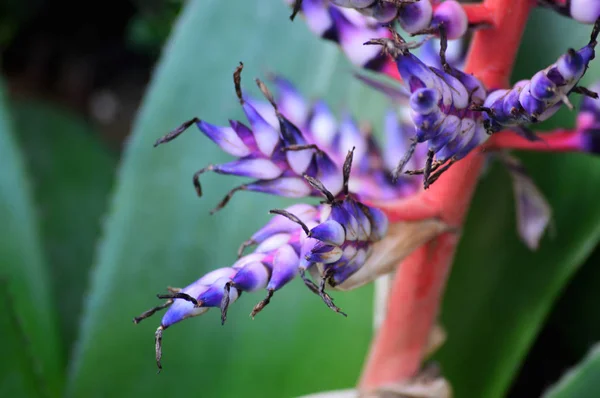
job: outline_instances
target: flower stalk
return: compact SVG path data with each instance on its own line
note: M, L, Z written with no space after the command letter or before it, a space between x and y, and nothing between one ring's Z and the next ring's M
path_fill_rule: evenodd
M359 385L360 389L365 391L377 389L385 385L405 382L418 373L424 358L429 337L438 315L440 302L459 239L457 233L444 233L418 249L401 263L395 276L387 308L387 315L373 342ZM475 31L465 69L467 73L472 73L489 88L506 88L529 13L535 3L529 0L485 0L481 6L489 11L493 17L493 26ZM483 158L480 151L475 151L450 168L432 187L406 200L381 206L392 222L412 213L412 218L438 216L446 223L459 229L462 225L483 165Z

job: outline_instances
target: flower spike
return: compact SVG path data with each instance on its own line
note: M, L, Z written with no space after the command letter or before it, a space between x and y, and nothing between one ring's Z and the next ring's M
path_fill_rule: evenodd
M333 299L325 291L325 282L328 277L324 275L319 286L306 276L306 268L300 267L299 272L300 276L306 286L314 293L320 296L328 307L344 316L348 315L343 312L333 303ZM312 230L309 230L305 224L293 214L285 210L277 209L272 209L269 213L281 215L300 225L308 238L315 238L323 242L331 242L331 237L320 235L315 230L320 227L326 225L327 222L319 225ZM336 230L337 229L333 235L338 237L333 239L341 245L344 239L344 229L340 224L335 221L329 225L334 225ZM254 317L259 311L263 309L266 304L263 304L263 301L268 300L273 296L270 292L266 299L260 302L253 310L251 316ZM332 228L328 226L327 229Z
M395 59L400 74L411 93L408 102L412 112L411 117L416 128L413 142L394 171L394 176L398 176L403 170L417 144L428 142L428 152L424 168L405 171L410 175L423 174L425 190L454 164L486 141L491 135L509 127L531 141L541 139L527 126L550 118L564 104L570 105L567 95L574 92L593 98L597 96L593 91L577 85L587 69L589 62L594 58L600 27L600 18L595 24L588 44L578 51L570 50L555 63L537 74L530 80L518 82L512 89L493 91L488 95L484 86L473 76L467 74L452 66L446 59L447 41L445 25L439 25L440 41L440 51L439 56L441 69L428 65L410 52L405 40L398 33L392 32L393 39L384 38L371 40L364 44L378 44ZM374 87L368 79L362 79Z
M573 92L593 97L595 94L584 88L579 88L577 85L585 73L591 60L595 58L595 49L600 28L600 19L597 19L591 34L589 43L577 51L570 49L553 64L536 74L529 80L523 80L517 83L511 89L494 91L488 96L481 109L485 111L485 118L492 132L496 132L506 128L523 127L546 120L559 110L563 103L572 108L568 99L568 95Z
M440 40L440 58L441 70L427 65L410 52L406 42L397 32L393 32L393 39L374 39L364 44L381 44L385 51L395 59L399 73L411 93L409 100L412 120L415 125L415 133L412 143L394 171L394 177L398 177L413 154L417 144L428 142L427 161L422 169L406 171L408 175L420 174L424 176L423 185L426 190L445 171L455 162L463 158L472 150L487 140L489 135L485 125L482 111L476 108L483 103L486 91L482 84L474 77L455 68L446 61L447 38L444 24L439 25ZM430 174L437 170L437 175Z
M252 309L251 317L255 316L268 305L276 292L299 275L309 290L318 295L330 309L346 316L333 302L332 298L325 290L328 286L334 288L341 285L363 267L369 258L372 246L386 236L388 227L387 217L382 211L359 202L347 188L342 188L336 196L319 180L309 176L305 176L311 185L327 198L327 202L317 206L298 204L285 209L276 209L269 211L276 216L253 236L245 246L258 245L253 252L241 257L230 267L214 270L183 289L169 288L169 294L157 296L166 302L145 312L134 319L135 324L161 310L168 308L155 334L157 366L161 369L163 331L170 326L188 318L204 314L210 308L219 308L221 312L221 322L225 323L229 306L239 298L242 293L266 289L268 295ZM342 169L343 187L348 187L354 150L348 152ZM313 279L318 281L318 285L305 274L308 270Z
M223 150L236 158L228 163L207 165L194 173L192 180L197 195L202 197L203 191L200 178L206 172L247 177L255 179L232 188L210 213L212 214L226 206L236 193L242 191L251 191L296 198L321 195L321 191L310 183L311 178L321 181L334 197L347 189L362 198L389 198L400 197L414 191L416 187L413 180L404 179L401 184L394 185L385 162L377 160L383 158L383 152L369 132L361 131L353 119L347 116L339 126L324 104L320 101L310 107L289 82L280 77L273 77L280 92L278 100L260 78L255 81L267 102L246 97L241 90L241 73L244 67L241 62L233 74L235 91L250 125L237 121L230 121L230 126L217 126L197 118L189 120L157 141L157 145L169 142L181 135L186 129L194 125ZM345 152L352 146L356 147L355 157L357 161L351 185L345 186L342 172ZM405 126L392 126L388 136L406 136ZM396 148L391 144L386 150Z

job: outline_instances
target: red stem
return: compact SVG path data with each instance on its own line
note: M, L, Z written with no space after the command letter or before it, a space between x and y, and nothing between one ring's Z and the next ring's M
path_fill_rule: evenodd
M393 283L385 319L374 341L360 381L360 389L371 390L386 384L402 382L415 375L420 368L430 332L438 315L439 306L458 240L458 235L446 233L420 248L400 264ZM489 88L506 87L530 10L534 4L532 0L486 0L481 6L493 15L493 28L476 30L467 61L466 71L473 73ZM483 156L475 152L451 167L431 188L409 199L381 205L393 221L404 218L421 219L433 216L441 217L449 225L461 227L467 211L483 164Z
M469 25L473 26L476 25L486 25L490 26L494 24L493 15L492 11L486 4L480 3L472 3L470 4L462 4L463 9L464 9L468 19Z
M555 152L580 152L584 150L583 136L581 131L575 130L559 129L541 135L542 140L538 141L530 141L520 136L513 132L508 131L504 131L496 135L490 139L489 143L485 145L485 149L494 150L505 149L528 150L532 151Z

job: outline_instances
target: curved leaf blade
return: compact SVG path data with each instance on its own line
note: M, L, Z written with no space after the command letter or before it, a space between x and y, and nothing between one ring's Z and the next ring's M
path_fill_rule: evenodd
M598 377L600 370L600 345L596 345L590 351L580 364L567 372L558 383L551 387L543 396L545 398L590 398L597 396L600 386L600 380Z
M0 268L2 312L0 310L0 323L2 327L2 345L7 348L8 356L5 361L0 361L0 392L26 396L59 396L63 385L63 363L58 336L54 303L50 291L49 281L38 233L37 221L23 160L12 134L12 126L4 93L4 87L0 85L0 221Z
M63 350L66 357L71 345L75 341L81 308L100 228L100 220L105 211L106 203L116 167L116 158L97 138L97 132L88 124L75 115L50 104L31 100L13 102L12 107L18 137L31 173L35 201L39 215L40 230L47 257L51 278L53 294L57 303Z

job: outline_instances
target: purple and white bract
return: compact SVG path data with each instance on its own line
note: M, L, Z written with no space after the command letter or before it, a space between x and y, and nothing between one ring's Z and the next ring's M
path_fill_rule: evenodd
M483 106L486 110L485 120L489 123L491 131L496 132L508 127L522 126L543 121L554 115L564 103L571 107L567 97L572 92L578 90L577 84L586 72L589 63L595 56L595 48L597 44L597 38L600 31L600 22L596 21L589 43L577 51L570 49L553 64L536 74L529 80L518 81L513 88L506 90L495 90L487 98Z
M534 75L531 80L518 82L512 89L492 91L489 95L485 87L473 76L465 73L448 63L445 56L447 41L444 24L439 29L441 40L440 58L442 69L428 65L408 50L415 46L405 42L400 35L392 31L393 38L372 39L365 44L381 45L385 51L395 59L398 71L411 94L408 102L415 127L415 134L413 143L394 171L395 177L401 173L417 144L428 142L427 161L422 169L406 171L410 174L423 174L425 189L455 162L463 158L486 141L490 135L509 127L531 140L540 139L527 129L527 125L542 121L553 115L564 103L570 106L567 96L574 91L587 95L597 95L577 85L594 56L600 27L600 21L596 21L589 43L578 51L570 50L554 64Z
M325 196L326 202L318 206L299 204L284 210L273 210L276 216L242 245L239 254L248 246L257 245L253 253L243 256L230 267L215 270L183 289L172 289L170 294L158 296L169 301L148 311L135 319L137 323L159 310L170 306L156 332L157 362L160 368L162 332L168 327L187 318L203 314L211 307L221 307L223 323L229 304L237 300L241 293L267 289L267 297L254 308L253 316L268 304L275 292L299 275L311 291L319 295L328 306L337 312L341 312L326 292L324 287L343 287L346 280L359 271L368 259L372 244L382 239L386 234L388 223L383 211L362 204L361 199L398 198L415 193L419 188L419 183L410 177L397 184L393 184L385 160L402 153L408 145L408 129L391 113L387 116L386 135L391 139L383 152L371 136L360 130L349 115L338 124L324 103L318 102L310 107L288 81L280 77L274 79L281 93L277 103L262 81L256 80L268 102L242 97L240 84L242 65L234 73L235 89L250 126L232 120L226 127L215 126L197 118L192 119L157 141L156 145L170 141L194 124L224 151L239 158L226 164L210 165L195 173L194 180L198 194L203 193L198 177L206 171L257 178L254 182L240 186L231 191L216 209L223 207L237 190L250 190L291 197ZM306 270L318 281L318 285L306 276Z
M472 107L482 105L486 95L486 91L482 84L473 76L465 73L447 63L445 59L446 40L444 28L440 27L442 45L442 69L427 65L410 52L407 43L394 31L394 39L373 39L366 44L382 45L385 51L395 59L396 65L405 85L410 91L409 105L415 129L413 143L393 173L398 176L406 165L418 143L428 142L428 154L425 166L420 172L424 174L424 183L425 189L432 183L454 162L463 158L472 150L486 141L489 135L484 124L483 113ZM429 174L439 169L436 174ZM436 162L432 163L435 155Z
M425 33L433 33L438 32L440 25L444 25L448 38L452 40L462 37L466 33L468 26L468 18L463 8L457 1L451 0L445 1L437 5L434 10L430 0L421 0L413 3L404 4L398 11L397 19L402 29L408 33L413 35Z
M538 0L538 3L543 6L553 9L561 14L571 18L581 23L592 24L600 17L600 3L596 0Z
M582 99L579 113L577 119L577 124L579 129L583 129L596 134L600 136L600 99L587 96ZM589 89L593 92L600 92L600 81L592 85Z
M269 102L242 97L239 85L241 66L236 72L237 79L236 90L250 126L238 121L230 121L230 126L217 126L196 118L192 119L157 141L156 145L171 141L193 124L224 151L239 158L228 163L208 165L194 174L194 184L198 194L203 195L199 177L207 171L253 178L256 180L233 188L213 211L223 208L237 191L253 191L294 198L322 195L302 177L306 175L322 182L335 197L343 188L341 171L346 152L354 147L354 164L350 189L361 200L381 200L398 198L412 194L419 189L417 178L407 177L393 184L390 170L382 160L385 155L402 153L407 148L411 131L403 123L388 121L386 135L389 139L383 152L368 131L362 131L351 117L347 116L338 124L326 104L319 102L310 107L288 81L280 77L274 78L280 92L279 101L275 101L262 82L257 81Z
M440 39L436 38L429 39L419 49L418 55L421 61L427 65L441 70L443 67L440 60L439 53L441 46ZM466 56L467 47L465 44L463 39L458 39L454 40L449 40L447 44L446 55L446 62L454 68L456 69L463 70Z
M296 13L300 12L305 13L310 7L306 7L306 3L310 3L313 7L318 5L322 8L337 7L344 9L352 9L363 15L371 18L380 23L389 23L396 19L399 12L403 9L406 4L401 4L402 0L397 1L398 5L391 1L381 0L289 0L287 1L294 9L291 19L295 17ZM430 0L422 0L428 3Z
M576 129L579 134L575 138L579 140L578 143L582 151L595 154L600 154L600 99L587 96L581 102L580 110L577 117L577 124ZM589 88L594 92L600 92L600 82L597 82Z
M368 258L373 244L385 237L388 227L387 217L381 210L361 204L349 191L349 181L353 151L349 151L342 168L342 187L339 195L334 195L319 181L305 175L309 185L326 197L326 202L317 206L298 204L283 210L271 210L276 216L241 246L240 255L249 245L257 245L253 253L241 257L230 267L214 270L183 289L170 289L171 294L158 296L168 300L165 304L151 309L133 320L137 323L160 310L169 307L156 332L156 359L160 370L161 366L163 331L172 325L188 318L204 314L211 307L220 307L222 323L225 322L229 305L238 299L242 293L266 289L268 295L255 306L251 314L252 318L267 305L277 291L299 275L310 290L321 297L329 308L344 315L325 291L326 286L335 287L341 285L363 266ZM308 270L319 285L305 275Z
M300 4L292 0L287 0L289 5L299 7L298 11L304 15L308 26L314 33L325 39L330 40L338 44L351 62L357 66L376 71L381 71L386 64L386 59L376 48L361 45L372 37L389 37L388 31L381 25L395 21L407 32L413 34L434 33L438 31L441 24L443 24L450 39L458 39L464 35L468 27L468 22L466 14L460 4L453 0L446 1L438 5L434 10L430 0L422 0L415 2L407 2L399 6L390 1L374 0L303 0Z
M460 148L461 141L449 142L456 132L452 130L465 125L467 132L475 126L475 121L470 119L462 120L456 114L440 115L440 107L421 103L426 100L426 93L433 94L430 90L415 90L413 94L399 86L373 78L364 74L355 74L358 78L369 86L383 93L402 110L411 109L412 115L408 112L400 112L400 119L394 115L385 119L387 124L401 125L405 135L415 135L415 120L421 123L420 135L432 134L431 129L423 132L422 123L444 118L440 128L442 133L428 140L429 147L438 155L436 160L442 160L444 156ZM517 159L504 155L500 157L512 177L517 209L517 222L519 235L525 244L532 250L536 249L550 219L550 209L546 200ZM444 68L440 54L442 43L437 39L429 39L419 49L419 57L409 58L406 62L408 71L404 76L410 79L412 70L420 71L425 75L431 75L428 69L437 74L432 79L439 78L440 69ZM475 78L460 71L464 60L464 54L460 40L448 42L448 50L445 54L445 60L451 66L450 77L459 79L471 95L478 94L476 101L480 104L487 94L484 88ZM582 112L579 118L581 127L585 123L586 133L581 135L587 151L600 151L600 132L598 132L598 113ZM395 150L385 151L383 157L388 170L394 170L398 162L406 152L411 152L407 146L394 144ZM452 93L457 94L459 90L449 89L444 77L443 84L434 85L438 95L445 95L447 103L441 105L448 109L452 99ZM486 115L478 110L477 114L478 130L483 141L473 144L479 144L487 139L486 126L481 122ZM420 160L416 162L414 157L404 157L405 166L410 170L418 168L417 164L422 163L423 154L419 155ZM583 103L583 109L595 110L598 101L586 96ZM458 159L473 148L467 146L462 154L454 159ZM386 128L386 132L398 131L398 128ZM386 137L388 142L393 142L394 136ZM593 127L595 134L589 134ZM423 85L422 81L415 86ZM440 97L437 102L443 102ZM422 78L427 81L427 77Z
M436 33L440 35L440 58L432 57L433 43L407 43L392 29L384 34L381 28L359 15L381 2L365 0L308 0L294 3L305 15L309 25L318 26L318 33L339 43L344 49L344 38L353 37L352 45L348 41L348 48L361 48L355 44L371 33L379 33L378 38L369 40L364 44L378 44L395 60L398 71L410 93L408 101L415 130L412 143L393 171L394 178L398 178L419 144L427 142L427 156L423 166L415 170L408 170L406 174L424 174L423 184L426 189L453 164L487 141L490 135L507 128L514 130L530 140L540 139L528 129L528 125L545 120L554 114L564 103L571 106L567 96L574 91L589 95L589 91L576 86L594 57L600 22L596 21L589 43L578 51L570 50L554 64L536 74L529 80L518 82L512 89L488 91L475 77L460 71L460 49L457 57L446 57L448 40L462 36L467 28L467 18L461 5L451 0L432 6L429 0L402 4L398 9L396 19L404 30L412 34ZM384 63L379 52L352 54L345 50L352 62L365 68L380 72ZM366 76L360 76L361 80L384 92L385 86ZM423 44L422 57L417 57L408 51ZM351 9L344 18L340 7Z
M376 19L368 15L364 15L353 9L340 7L327 0L304 0L301 5L300 11L305 17L307 25L312 32L325 39L337 43L348 58L355 65L377 71L381 69L387 60L377 49L365 47L361 44L375 36L385 36L387 32ZM288 1L290 5L294 2Z

